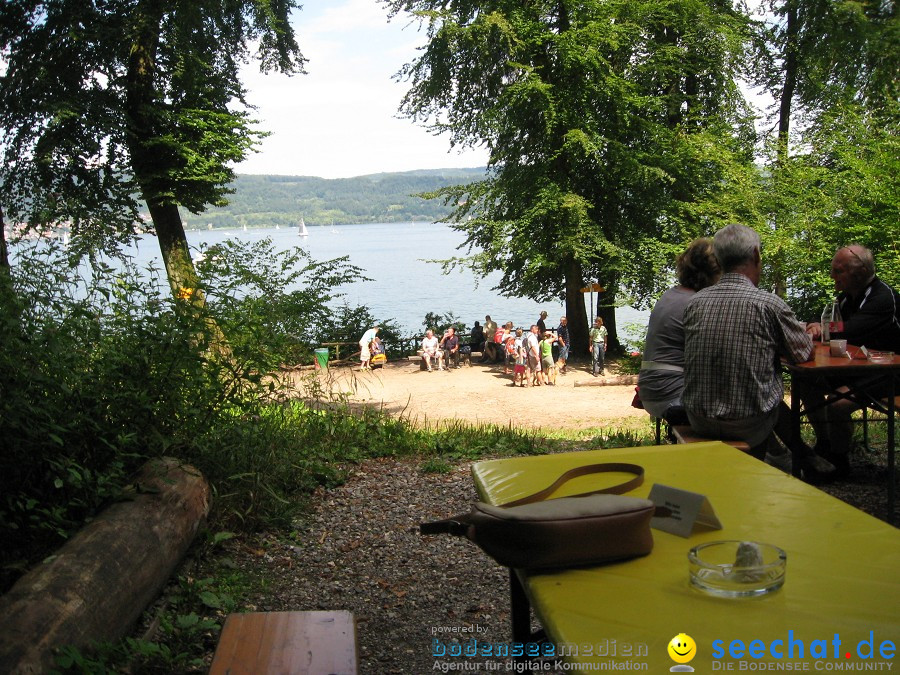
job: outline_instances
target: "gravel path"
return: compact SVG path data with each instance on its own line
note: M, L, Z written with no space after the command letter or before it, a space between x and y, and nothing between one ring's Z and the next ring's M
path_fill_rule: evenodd
M445 474L422 473L412 460L370 460L359 467L344 485L320 495L315 509L299 527L295 544L270 539L264 549L238 544L228 553L231 561L246 571L268 578L266 592L250 599L248 609L256 611L346 609L354 613L357 623L361 672L365 674L431 673L435 660L431 655L432 639L468 638L470 634L450 631L478 631L478 638L505 643L509 638L508 574L468 541L447 536L422 537L417 532L419 522L467 511L476 496L467 466L460 466Z

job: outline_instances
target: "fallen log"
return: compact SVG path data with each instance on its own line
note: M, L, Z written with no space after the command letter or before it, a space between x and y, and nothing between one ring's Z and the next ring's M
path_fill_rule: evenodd
M131 493L105 510L81 530L55 554L20 579L0 600L0 672L13 674L46 672L53 664L53 651L67 644L82 648L94 641L113 641L126 635L145 609L158 595L182 558L208 514L210 493L207 483L196 469L170 458L149 461L136 476Z
M577 387L584 386L607 386L614 385L618 386L625 385L636 385L638 381L638 375L620 375L614 376L595 378L591 380L576 381L573 385Z

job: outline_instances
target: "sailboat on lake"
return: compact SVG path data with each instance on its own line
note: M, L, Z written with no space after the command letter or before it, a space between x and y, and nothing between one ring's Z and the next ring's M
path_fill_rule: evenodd
M308 236L308 231L303 218L301 216L298 226L298 235L302 237Z

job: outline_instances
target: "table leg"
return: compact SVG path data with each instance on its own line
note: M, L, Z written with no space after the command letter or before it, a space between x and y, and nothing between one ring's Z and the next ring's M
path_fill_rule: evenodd
M802 458L799 453L801 437L801 412L800 408L801 404L800 398L795 385L796 379L792 374L791 383L791 435L794 440L790 449L792 456L791 472L794 477L800 478L801 474L801 466Z
M895 436L896 386L897 378L892 375L889 379L887 410L888 416L887 422L888 428L888 464L887 468L888 478L888 510L887 521L891 524L895 524L895 493L896 487L895 464Z
M531 619L530 604L520 580L514 570L509 569L510 579L511 617L513 643L528 643L531 638Z

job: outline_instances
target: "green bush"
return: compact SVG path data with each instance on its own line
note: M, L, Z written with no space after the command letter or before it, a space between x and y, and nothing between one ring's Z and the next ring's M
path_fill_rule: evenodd
M330 289L359 272L343 260L315 263L302 254L275 255L267 242L246 246L230 244L208 250L201 266L208 302L202 310L172 300L155 270L137 270L127 264L116 271L100 263L81 267L70 265L62 249L43 241L15 249L11 292L5 287L0 293L0 534L9 545L0 552L0 591L6 588L25 568L54 549L106 503L115 499L133 471L148 458L171 454L196 465L209 478L216 496L216 515L254 527L265 521L286 521L302 501L295 498L316 485L340 480L339 464L374 453L403 451L402 432L372 415L351 416L342 411L321 411L285 404L277 369L301 352L310 355L319 335L333 320L323 303L335 295Z

